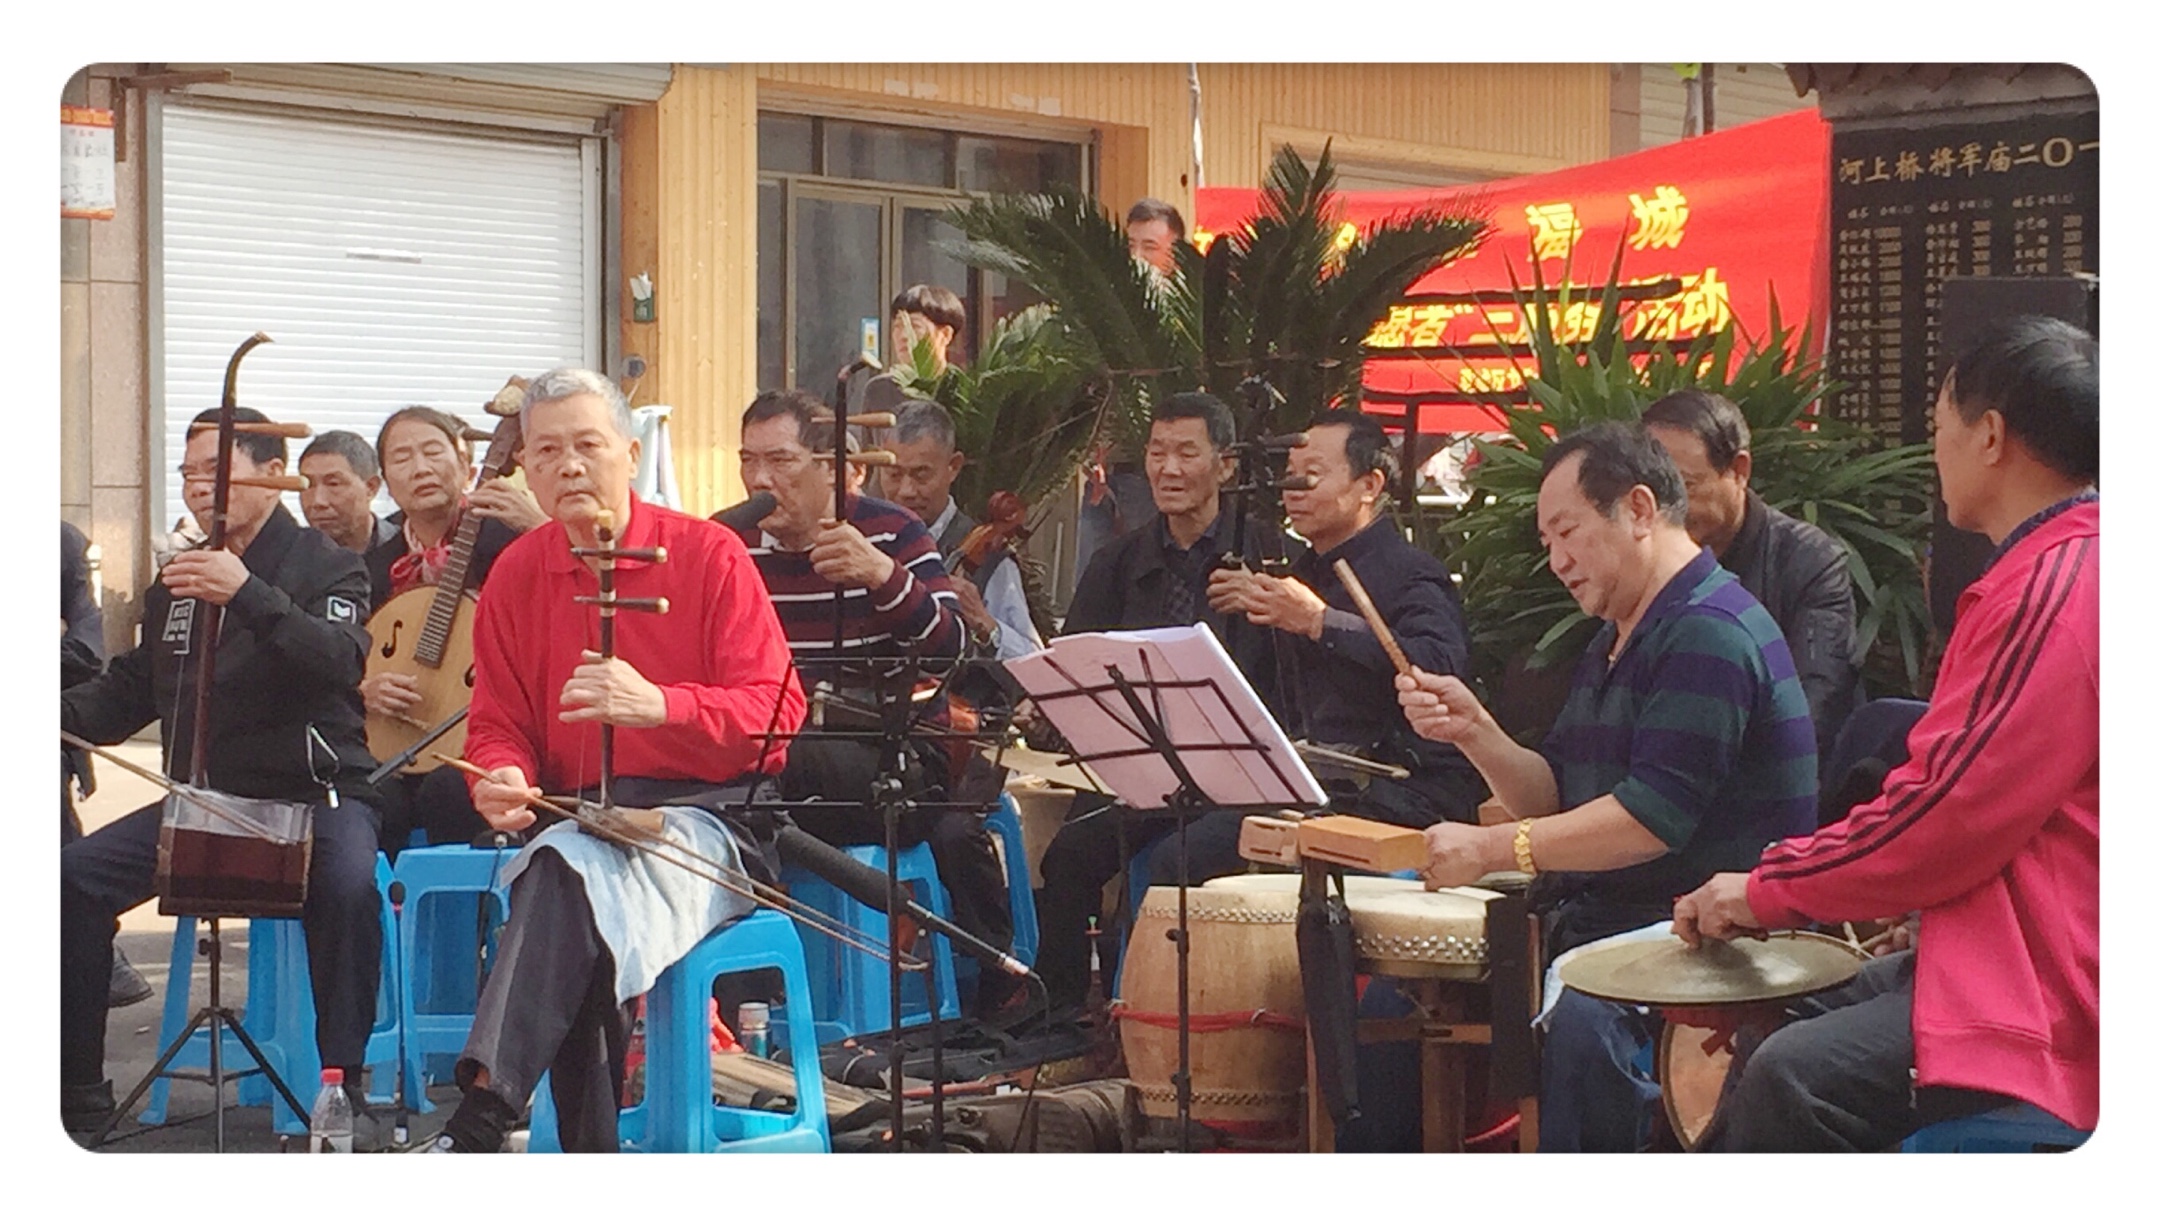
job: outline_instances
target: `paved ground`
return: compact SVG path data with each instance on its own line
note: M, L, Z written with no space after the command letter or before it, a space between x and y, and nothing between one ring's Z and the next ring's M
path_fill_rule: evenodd
M154 998L110 1013L107 1036L107 1075L114 1084L116 1099L122 1099L154 1063L160 1047L158 1032L169 981L174 920L157 915L155 899L122 915L118 945L155 991ZM102 1152L211 1152L215 1148L214 1104L207 1084L178 1080L172 1083L165 1125L141 1125L131 1116L123 1120ZM86 831L92 831L158 798L156 787L109 764L98 764L99 792L78 807ZM301 1142L286 1147L272 1130L269 1108L233 1106L235 1085L229 1082L225 1094L226 1151L253 1152L302 1151ZM222 984L227 1002L237 1010L245 1007L248 927L245 920L224 922L221 934L225 950ZM431 1114L410 1117L415 1140L438 1129L457 1093L452 1087L437 1087L430 1092L438 1108ZM191 1012L206 1000L209 967L205 959L192 958ZM135 740L118 749L130 759L153 770L159 766L155 743ZM304 1104L312 1101L318 1086L316 1078L286 1078ZM244 1066L227 1059L228 1068Z

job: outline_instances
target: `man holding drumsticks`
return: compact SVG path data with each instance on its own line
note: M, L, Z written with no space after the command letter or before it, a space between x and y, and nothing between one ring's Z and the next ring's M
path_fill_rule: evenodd
M1790 653L1767 611L1685 531L1685 490L1668 454L1636 424L1602 423L1561 438L1544 452L1537 525L1551 568L1586 613L1606 621L1579 662L1562 712L1537 751L1514 742L1460 680L1419 670L1396 679L1399 702L1418 735L1456 744L1484 776L1513 819L1487 827L1445 822L1426 828L1428 887L1461 886L1493 871L1520 869L1537 876L1531 896L1546 928L1545 957L1666 920L1674 899L1726 865L1751 861L1768 842L1814 825L1816 785L1814 729ZM1554 1151L1635 1151L1648 1143L1660 1090L1639 1062L1658 1029L1654 1013L1565 991L1545 1016L1539 1148Z

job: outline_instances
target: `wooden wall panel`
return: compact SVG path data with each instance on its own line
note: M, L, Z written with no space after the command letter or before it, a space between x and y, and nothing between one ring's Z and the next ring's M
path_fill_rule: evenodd
M646 353L655 382L639 400L675 406L671 427L675 466L687 510L704 515L740 497L740 478L733 455L740 443L735 420L755 391L756 275L755 79L746 70L682 68L656 109L654 182L660 196L652 219L656 323L632 328L653 331ZM630 180L625 179L626 213L630 212Z
M1099 140L1098 196L1114 210L1150 193L1192 213L1193 177L1188 69L1185 64L763 64L720 67L677 65L671 90L655 105L625 112L624 276L650 268L656 282L657 322L623 324L623 350L644 354L651 366L639 401L674 404L675 463L689 509L705 513L740 498L735 418L756 388L756 110L796 106L829 112L907 117L936 124ZM1592 161L1606 155L1610 137L1610 68L1606 65L1201 65L1206 184L1254 185L1276 141L1289 132L1364 141L1367 149L1441 148L1453 163L1482 166L1497 175Z

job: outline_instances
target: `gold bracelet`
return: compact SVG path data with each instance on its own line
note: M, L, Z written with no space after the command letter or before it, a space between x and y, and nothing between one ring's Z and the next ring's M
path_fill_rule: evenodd
M1533 818L1519 819L1514 838L1514 853L1517 869L1521 872L1533 876L1538 872L1533 858L1530 837L1530 828Z

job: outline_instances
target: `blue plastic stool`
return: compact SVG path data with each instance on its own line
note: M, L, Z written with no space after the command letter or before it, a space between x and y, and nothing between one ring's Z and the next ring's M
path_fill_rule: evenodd
M814 930L802 936L812 1007L817 1011L816 1033L819 1044L890 1029L890 980L887 964ZM887 938L887 918L808 872L788 866L780 877L791 896L850 927L868 940L883 944ZM938 916L951 918L949 896L937 878L934 858L926 842L902 850L898 863L900 881L914 890L914 898ZM931 942L941 1019L959 1018L957 981L951 945L942 935L928 934L917 940ZM931 1009L919 972L902 976L902 1026L927 1024ZM876 846L848 846L841 850L859 862L883 873L887 862L883 848ZM790 1036L783 1045L792 1047L797 1041Z
M1039 926L1037 922L1032 878L1028 868L1023 829L1016 802L1006 793L985 817L985 826L998 837L1005 867L1009 909L1013 933L1011 953L1023 963L1033 967L1039 947ZM955 962L957 980L961 988L970 990L979 976L982 965L972 956L961 956Z
M2076 1130L2058 1118L2030 1104L2020 1103L1993 1111L1935 1124L1916 1132L1902 1143L1902 1153L2024 1153L2055 1149L2066 1150L2078 1148L2092 1133Z
M986 826L999 837L1006 869L1009 905L1013 927L1013 955L1031 968L1036 960L1039 947L1039 926L1037 921L1032 876L1029 870L1022 822L1016 802L1009 793L1001 796L996 810L986 817Z
M816 1030L803 942L790 919L774 911L761 910L712 934L660 975L647 1000L644 1102L621 1113L619 1128L624 1149L642 1152L830 1152L822 1072L815 1050L794 1053L793 1067L797 1098L793 1112L756 1111L719 1105L712 1100L709 1004L718 975L773 968L781 972L783 988L782 1020L794 1042L811 1042ZM559 1132L546 1077L534 1093L528 1153L560 1152Z
M429 1072L428 1057L455 1057L464 1047L477 1003L478 985L468 964L481 947L474 937L478 900L492 898L496 912L489 917L490 926L500 925L508 916L509 891L500 874L516 852L450 845L410 848L400 851L393 872L406 894L399 934L402 981L399 988L406 1031L407 1092L413 1110L422 1114L433 1109L424 1092L429 1079L444 1084L452 1079L448 1071Z
M322 1066L315 1038L316 1020L304 930L299 920L258 918L249 921L248 990L241 1021L274 1069L303 1104L312 1100ZM394 1097L394 1074L380 1065L395 1063L401 995L387 891L392 872L386 858L377 854L375 879L382 897L383 967L378 989L376 1022L363 1053L363 1064L373 1066L368 1093L370 1103L390 1103ZM161 1051L189 1020L196 935L196 918L177 918L159 1043ZM304 1121L277 1098L267 1078L252 1074L236 1082L236 1100L242 1106L271 1106L273 1131L290 1136L306 1131ZM168 1067L204 1069L209 1065L209 1028L197 1029ZM153 1083L139 1123L162 1124L166 1116L171 1080L161 1077ZM222 1051L229 1069L253 1068L237 1037L226 1031Z

